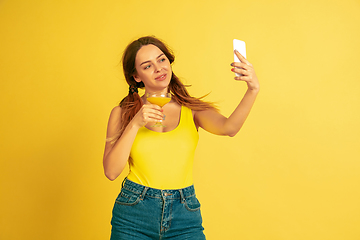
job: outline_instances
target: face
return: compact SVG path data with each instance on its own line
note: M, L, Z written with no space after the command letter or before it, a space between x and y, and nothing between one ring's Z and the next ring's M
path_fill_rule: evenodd
M146 92L150 92L167 91L168 86L170 82L172 75L172 71L170 63L168 59L164 53L157 47L155 45L149 44L141 47L137 53L135 61L135 65L137 73L134 76L135 81L144 83Z

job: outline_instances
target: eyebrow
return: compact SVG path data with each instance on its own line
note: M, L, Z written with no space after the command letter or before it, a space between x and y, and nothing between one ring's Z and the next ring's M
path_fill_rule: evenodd
M151 62L149 59L148 61L142 62L140 65L140 66L146 63ZM161 53L156 59L160 58L163 54L164 56L164 53Z

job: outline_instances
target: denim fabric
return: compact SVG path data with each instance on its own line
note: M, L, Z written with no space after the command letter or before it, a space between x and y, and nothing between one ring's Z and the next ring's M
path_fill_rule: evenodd
M111 240L161 240L165 239L180 240L205 240L205 235L203 234L202 219L200 209L200 203L196 197L193 185L183 189L173 190L162 190L150 188L138 184L126 179L120 193L115 202L113 210Z

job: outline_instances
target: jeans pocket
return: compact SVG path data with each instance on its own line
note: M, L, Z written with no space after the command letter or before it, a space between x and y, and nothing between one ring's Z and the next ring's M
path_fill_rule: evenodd
M117 203L117 204L130 206L135 205L140 201L140 195L138 194L136 194L124 188L122 188L120 193L117 198L115 202Z
M184 204L186 209L190 211L194 212L199 210L201 205L200 204L200 203L197 198L196 195L191 195L193 196L186 197L185 200Z

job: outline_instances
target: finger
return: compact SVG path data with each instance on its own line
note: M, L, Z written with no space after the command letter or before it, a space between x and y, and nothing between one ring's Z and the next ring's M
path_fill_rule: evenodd
M155 104L151 104L151 106L152 108L157 110L160 111L163 109L159 106Z
M239 59L240 61L246 64L251 66L251 64L244 56L240 54L241 53L236 50L234 50L234 51L236 55Z
M162 109L161 107L155 104L153 104L147 103L149 104L144 104L143 107L149 109L155 109L159 111L163 110Z
M149 109L149 110L144 112L144 115L146 115L152 118L162 118L164 114L160 111L156 109Z
M238 81L243 81L247 82L251 81L251 78L248 76L241 76L233 78Z
M151 122L162 121L163 117L163 116L158 114L152 113L144 113L143 116L144 121L147 122Z
M163 109L159 107L156 105L153 105L145 107L142 109L142 114L154 114L159 116L163 116Z
M246 70L250 70L251 68L252 67L244 63L238 62L234 62L230 65L237 68L241 68Z
M138 113L141 114L144 121L150 118L154 118L152 117L156 115L160 118L164 115L163 114L161 107L159 110L156 105L152 106L153 105L147 105L146 107L144 104L140 112Z
M236 68L232 68L231 70L232 72L244 75L248 75L248 71L244 70L245 69Z
M238 50L234 50L234 52L239 59L240 61L245 59L245 58Z

